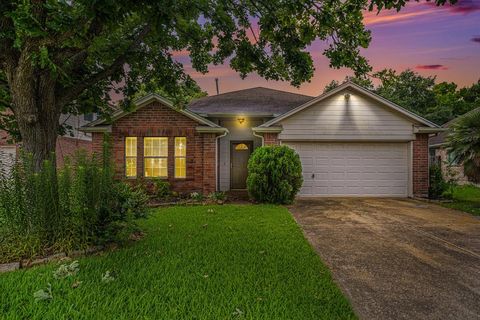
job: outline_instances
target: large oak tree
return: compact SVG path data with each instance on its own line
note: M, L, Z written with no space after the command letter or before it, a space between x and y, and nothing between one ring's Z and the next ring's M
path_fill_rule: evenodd
M159 88L181 103L183 92L195 86L194 81L185 73L182 65L174 59L174 51L188 54L194 69L206 73L209 64L220 64L226 62L243 76L255 72L266 79L283 80L297 86L311 78L314 71L312 59L306 48L317 38L328 43L325 53L333 68L348 67L361 74L371 70L366 59L360 55L359 48L369 47L370 33L363 25L362 10L402 9L407 0L220 0L39 0L1 0L0 5L0 103L13 112L13 118L5 118L0 123L16 124L26 152L31 152L38 168L55 148L61 113L77 113L108 110L109 94L115 90L123 91L123 107L128 108L130 99L141 85L146 90ZM438 5L457 0L432 0Z

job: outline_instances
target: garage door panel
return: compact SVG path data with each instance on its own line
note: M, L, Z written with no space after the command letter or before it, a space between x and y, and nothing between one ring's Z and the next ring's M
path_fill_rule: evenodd
M291 142L287 144L299 153L302 164L304 183L300 192L301 195L319 195L342 196L346 195L389 196L408 196L408 174L407 143L349 143Z

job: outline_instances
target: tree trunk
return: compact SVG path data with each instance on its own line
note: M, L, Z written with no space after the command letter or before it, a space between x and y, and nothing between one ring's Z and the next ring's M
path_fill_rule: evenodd
M61 110L56 104L55 93L56 79L52 76L50 72L42 72L34 68L29 58L23 59L21 58L15 69L7 70L7 76L10 86L13 105L12 106L22 139L22 145L25 151L32 155L35 166L35 170L39 171L44 161L51 158L55 150L57 137L59 130L59 121Z

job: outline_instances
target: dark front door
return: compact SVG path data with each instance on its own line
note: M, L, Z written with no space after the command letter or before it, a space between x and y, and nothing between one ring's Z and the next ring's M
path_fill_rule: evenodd
M231 151L230 155L231 167L231 189L246 189L246 181L248 173L247 169L247 165L249 157L252 151L253 145L253 141L236 141L231 143Z

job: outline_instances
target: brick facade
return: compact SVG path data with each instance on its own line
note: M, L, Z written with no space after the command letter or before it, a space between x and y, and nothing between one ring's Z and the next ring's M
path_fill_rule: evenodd
M264 145L279 145L278 133L265 133L263 134L264 140Z
M413 195L417 197L428 197L429 181L429 158L428 142L429 134L416 134L416 140L413 141L413 157L412 161L413 183Z
M60 136L57 138L55 154L56 156L56 161L57 167L63 167L66 157L72 157L76 151L80 150L84 150L90 153L92 149L92 142L87 140L78 139L71 137ZM8 144L9 135L4 131L0 129L0 147L15 146L16 150L16 155L18 156L20 151L21 143L13 144Z
M75 138L60 136L62 137L58 137L56 145L56 159L57 167L62 167L64 163L66 157L71 157L79 150L84 150L90 154L92 150L92 142L87 140L75 139Z
M168 176L167 180L170 184L172 190L179 192L200 192L207 194L216 190L215 164L216 140L216 135L211 133L199 133L194 129L200 124L178 112L158 102L154 102L126 116L119 119L113 123L111 135L112 139L113 155L115 164L116 178L125 179L125 137L137 137L137 179L144 178L144 165L143 156L144 152L143 137L168 137ZM186 137L187 141L186 149L186 178L179 179L174 177L174 137ZM102 153L103 133L93 133L93 152Z

